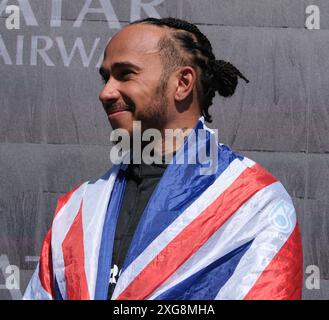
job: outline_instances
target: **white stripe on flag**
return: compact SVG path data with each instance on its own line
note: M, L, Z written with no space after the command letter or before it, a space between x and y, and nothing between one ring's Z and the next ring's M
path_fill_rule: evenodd
M250 168L256 164L254 161L246 157L245 156L242 160L242 161L246 166Z
M24 294L23 299L24 300L53 300L52 296L42 287L39 276L39 262L27 287Z
M99 253L102 236L104 221L106 215L108 202L111 195L116 178L120 167L118 166L113 168L113 169L108 180L98 179L95 184L88 185L83 201L82 220L83 226L84 246L84 250L85 272L89 289L90 299L94 299L97 277Z

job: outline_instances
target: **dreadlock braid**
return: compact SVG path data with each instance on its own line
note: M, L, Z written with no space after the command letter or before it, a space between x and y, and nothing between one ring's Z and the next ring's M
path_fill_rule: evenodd
M183 52L189 56L192 56L192 61L190 61L194 67L198 67L201 72L199 81L200 85L200 88L198 88L200 103L202 107L202 114L207 122L212 122L212 120L208 110L212 103L216 90L222 97L228 97L233 95L238 83L238 78L244 79L247 83L249 82L235 66L228 62L221 60L216 60L211 44L207 37L199 30L197 26L181 19L173 18L172 17L159 19L153 18L148 18L130 23L133 24L137 24L141 23L150 24L162 27L166 26L177 31L173 33L173 37L176 43Z

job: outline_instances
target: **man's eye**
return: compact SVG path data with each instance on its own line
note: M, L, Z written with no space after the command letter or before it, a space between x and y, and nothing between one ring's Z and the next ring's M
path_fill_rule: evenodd
M124 70L126 71L122 71L119 75L119 78L124 79L128 78L132 73L133 75L133 71L129 70Z

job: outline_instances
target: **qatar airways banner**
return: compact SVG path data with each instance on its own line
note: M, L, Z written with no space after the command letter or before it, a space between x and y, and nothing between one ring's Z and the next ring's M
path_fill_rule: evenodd
M176 6L175 1L155 0L151 1L143 0L125 0L121 1L101 0L1 0L0 5L0 64L9 65L26 65L35 66L40 65L52 67L58 65L69 67L75 61L83 67L100 67L104 46L110 35L128 23L148 16L153 17L160 17L168 12L168 5L172 8Z

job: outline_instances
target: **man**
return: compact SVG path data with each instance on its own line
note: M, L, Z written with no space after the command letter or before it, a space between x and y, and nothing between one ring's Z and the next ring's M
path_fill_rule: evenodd
M155 139L153 154L160 154L160 163L149 164L144 158L141 162L125 164L123 160L134 160L135 148L99 180L82 184L59 200L52 226L46 237L41 251L40 262L25 294L25 299L269 299L300 299L302 283L302 253L300 235L292 202L282 185L269 173L259 165L248 159L235 153L225 145L213 143L214 133L204 125L204 120L212 121L208 110L216 91L226 98L234 93L239 78L246 79L232 64L215 59L210 42L193 24L174 18L158 19L149 18L129 25L115 35L106 47L100 72L105 83L100 98L113 129L126 130L131 139L135 138L136 123L140 123L142 134L153 128L160 132L159 139ZM165 132L178 129L187 132L183 140L175 139L169 147ZM205 167L199 156L215 149L210 162L216 166L214 170ZM194 153L197 162L177 161ZM142 149L146 149L145 143L141 143ZM172 159L169 165L165 159Z

